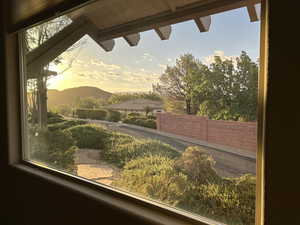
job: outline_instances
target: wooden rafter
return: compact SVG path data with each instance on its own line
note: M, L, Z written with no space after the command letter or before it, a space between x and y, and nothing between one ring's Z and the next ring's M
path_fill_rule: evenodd
M124 38L127 42L129 45L133 47L133 46L137 46L140 40L140 33L135 33L133 34L132 34L124 36Z
M211 23L211 16L204 16L206 17L195 18L194 20L200 31L201 32L205 32L209 31L209 30Z
M140 19L135 20L124 24L120 24L112 27L99 30L98 35L101 40L104 40L116 38L134 33L142 32L148 30L185 21L207 16L233 9L235 9L248 6L249 5L260 3L260 0L219 0L221 1L210 2L206 4L195 4L192 8L191 6L178 8L175 12L168 13L166 12Z
M44 66L56 58L71 46L75 43L87 33L87 20L77 20L72 23L59 32L42 44L42 45L30 52L26 55L27 61L27 66L28 72L32 74L39 73Z
M175 12L176 10L176 6L173 0L163 0L168 7L169 7L172 12Z
M171 25L166 25L168 26L158 27L160 28L155 28L156 33L157 33L161 40L168 40L171 34L172 30L172 29Z
M254 4L252 5L248 5L247 8L248 14L251 22L259 21L260 19L260 5L258 4L254 5Z

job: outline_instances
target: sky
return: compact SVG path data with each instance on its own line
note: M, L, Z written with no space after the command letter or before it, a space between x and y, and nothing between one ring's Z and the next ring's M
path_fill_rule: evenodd
M115 39L115 48L110 52L106 52L99 46L88 36L84 37L85 42L81 46L63 54L63 60L61 64L51 66L51 70L58 72L58 75L49 79L48 88L61 90L74 87L83 86L93 86L112 93L121 92L130 92L151 91L153 83L157 83L160 76L164 71L167 65L171 66L175 64L177 58L186 53L190 53L207 65L213 61L214 55L218 55L222 58L232 58L240 55L241 51L246 51L253 61L257 61L259 54L259 42L260 22L250 22L246 8L241 8L212 16L212 23L209 32L200 33L197 26L193 21L189 21L172 25L172 32L169 40L160 40L157 34L152 30L141 33L141 39L137 47L130 47L125 40L121 38Z

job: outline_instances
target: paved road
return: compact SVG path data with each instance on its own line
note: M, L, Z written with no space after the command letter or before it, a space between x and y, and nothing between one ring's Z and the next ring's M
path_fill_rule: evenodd
M123 124L107 122L99 121L91 121L91 123L98 123L104 125L108 128L112 130L128 134L138 138L154 139L159 140L165 143L169 144L180 151L184 151L186 147L191 146L200 146L206 150L212 155L216 162L216 169L218 173L222 176L229 177L236 177L246 173L250 173L255 174L256 163L254 159L252 159L223 151L219 149L210 148L206 146L203 146L192 143L178 139L179 138L168 137L161 134L149 131L145 129L144 130L138 129L133 126L128 126Z

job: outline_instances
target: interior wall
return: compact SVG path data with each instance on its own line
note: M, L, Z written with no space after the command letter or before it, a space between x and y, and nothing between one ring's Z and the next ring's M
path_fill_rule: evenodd
M300 128L299 113L299 80L299 33L298 29L299 25L299 7L293 4L289 1L278 1L270 0L269 25L269 75L267 103L266 126L266 207L266 218L267 224L274 225L281 225L300 224L299 204L300 196L299 175L300 167L299 159L300 161L299 128Z

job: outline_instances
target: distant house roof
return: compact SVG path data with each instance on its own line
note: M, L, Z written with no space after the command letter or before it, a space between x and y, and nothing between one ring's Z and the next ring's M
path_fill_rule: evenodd
M148 107L152 110L157 109L163 109L163 103L160 101L156 101L145 99L135 99L133 100L129 100L121 103L115 104L110 105L106 107L106 108L114 110L131 111L145 111L145 108Z

